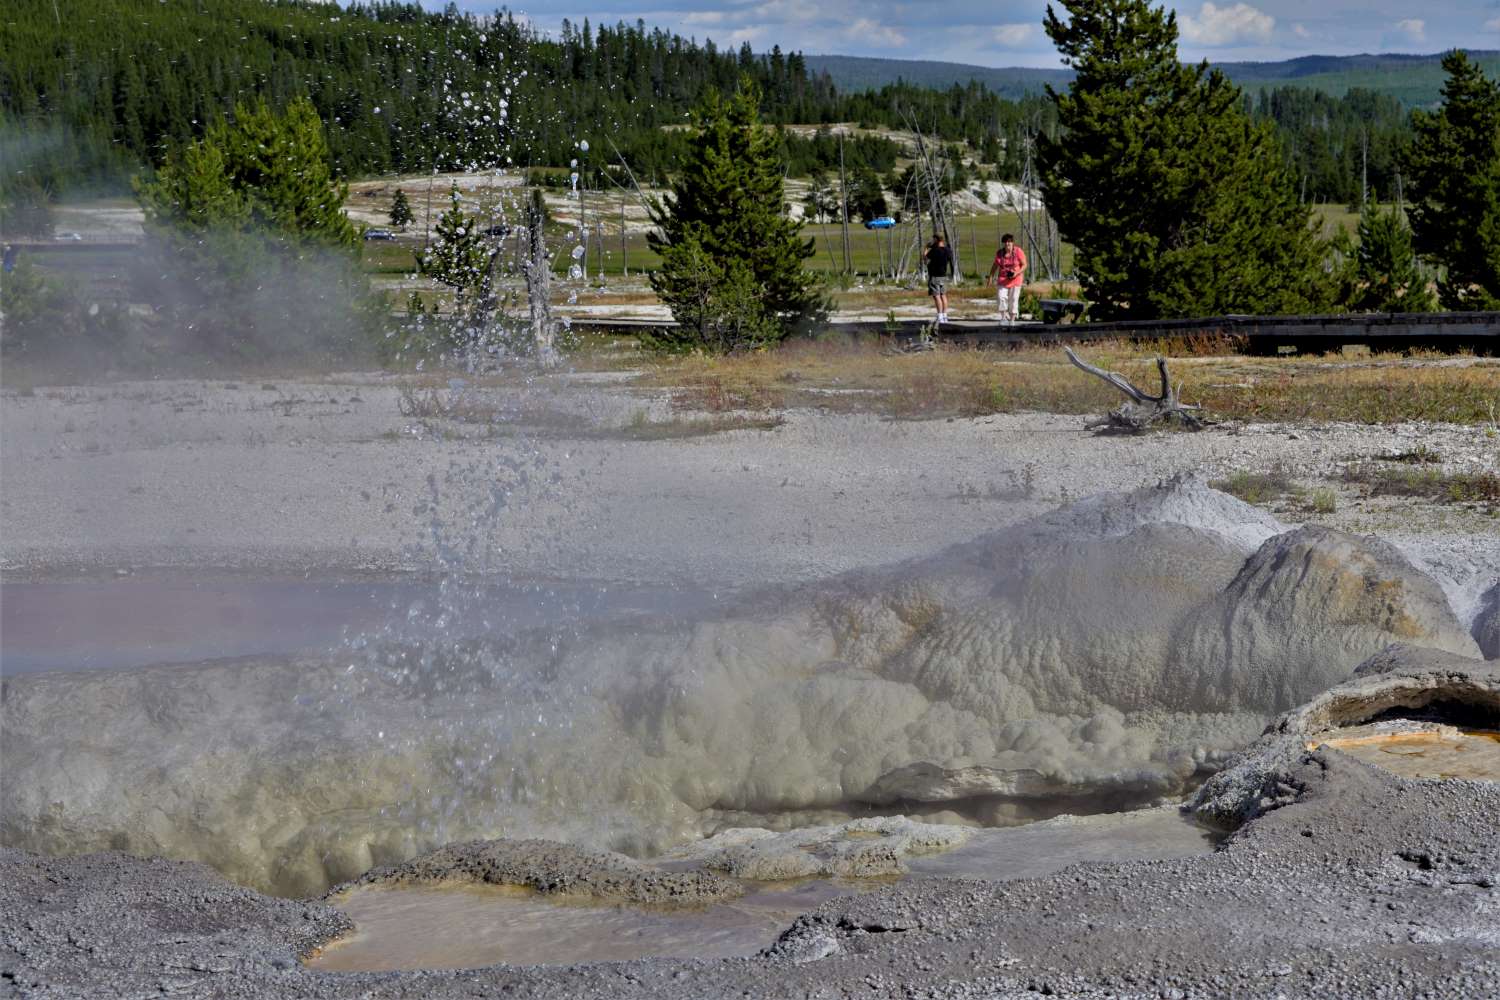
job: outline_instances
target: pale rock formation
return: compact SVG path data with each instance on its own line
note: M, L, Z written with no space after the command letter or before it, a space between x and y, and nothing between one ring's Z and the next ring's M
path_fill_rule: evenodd
M1400 640L1477 653L1433 584L1381 543L1311 528L1283 536L1263 513L1193 481L1179 481L1128 495L1098 498L916 561L750 596L738 608L695 620L614 621L573 635L537 634L506 642L384 644L324 660L273 659L6 679L0 742L6 773L0 793L0 841L57 855L106 848L204 861L244 883L298 896L458 840L539 837L647 854L732 826L833 822L874 811L911 812L913 801L993 823L1138 805L1182 792L1195 775L1254 739L1270 717L1347 674L1373 651Z
M1303 766L1321 743L1334 738L1340 730L1359 727L1376 719L1408 715L1417 718L1460 716L1465 722L1500 729L1500 660L1475 660L1438 649L1394 644L1362 663L1350 678L1280 716L1266 730L1262 738L1201 786L1189 807L1202 822L1225 829L1235 829L1263 813L1296 802L1306 789Z
M974 831L965 827L917 822L903 816L866 818L831 827L815 827L781 833L755 828L733 828L674 852L673 858L690 861L741 880L768 881L812 877L867 878L905 874L907 857L945 852L966 842Z

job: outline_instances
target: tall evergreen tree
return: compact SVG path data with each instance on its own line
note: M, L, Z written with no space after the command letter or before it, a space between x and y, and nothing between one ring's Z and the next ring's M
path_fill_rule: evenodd
M804 199L804 204L807 214L811 216L814 222L822 223L826 218L837 214L838 199L836 190L830 185L827 175L820 170L815 170L808 179L808 189Z
M411 223L415 218L409 202L403 190L398 188L393 200L389 215L391 225L403 228Z
M741 343L725 343L708 328L756 331L746 344L778 339L821 318L826 312L825 299L817 289L817 278L801 266L814 253L813 241L801 238L801 223L785 214L783 181L775 135L758 122L758 94L750 80L744 80L739 91L727 100L714 91L696 113L694 139L667 196L652 205L652 220L660 230L647 237L651 247L663 256L663 267L651 277L652 286L673 311L682 327L680 342L668 346L739 347ZM751 311L741 322L709 324L712 317L692 304L705 283L717 279L736 294L720 302Z
M280 115L262 101L237 107L233 116L214 120L203 137L173 153L154 175L135 178L135 188L145 216L149 250L137 267L138 290L144 301L155 303L213 353L247 357L343 357L365 348L376 308L357 266L358 234L342 210L348 187L334 177L322 126L309 101L297 99Z
M887 214L889 209L881 182L876 172L866 167L858 170L854 173L850 202L850 212L864 222Z
M477 218L464 212L459 190L455 185L450 192L450 204L435 223L432 242L417 258L419 269L425 275L454 289L456 294L456 311L461 313L466 305L467 294L476 287L485 271L489 256L480 233Z
M1044 27L1076 77L1067 93L1050 92L1063 133L1054 139L1044 132L1037 138L1046 202L1063 236L1077 247L1077 267L1094 317L1139 319L1231 313L1301 312L1326 304L1328 293L1322 247L1311 230L1309 210L1301 206L1271 128L1245 116L1240 92L1219 72L1178 63L1176 17L1144 0L1060 0L1068 21L1049 7Z
M1405 159L1414 199L1409 212L1417 251L1446 269L1438 290L1443 307L1458 310L1500 310L1500 83L1490 79L1462 52L1452 52L1442 62L1449 76L1443 89L1443 104L1437 113L1413 112L1416 138Z
M23 174L7 178L0 185L0 235L10 238L22 237L48 239L53 237L55 221L50 195L41 183Z
M1372 205L1361 214L1358 230L1359 244L1355 256L1356 264L1354 297L1348 304L1352 310L1382 312L1428 312L1436 308L1436 301L1419 266L1413 247L1412 233L1400 211L1395 207L1384 210Z

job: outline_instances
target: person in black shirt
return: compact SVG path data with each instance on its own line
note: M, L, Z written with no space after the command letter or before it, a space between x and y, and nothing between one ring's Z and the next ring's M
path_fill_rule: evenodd
M923 252L923 258L927 265L928 277L928 294L932 297L937 313L937 322L942 323L948 322L947 309L948 305L946 289L948 279L952 272L953 258L952 251L947 247L943 236L935 235L933 241Z

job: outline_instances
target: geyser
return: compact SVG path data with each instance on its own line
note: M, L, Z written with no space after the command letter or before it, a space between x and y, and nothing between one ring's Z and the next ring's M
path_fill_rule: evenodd
M991 824L1132 805L1182 793L1228 751L1251 741L1269 718L1345 678L1358 662L1399 640L1475 657L1479 650L1435 584L1386 544L1313 527L1289 533L1267 515L1191 480L1130 494L1098 497L917 561L754 594L728 612L607 622L577 634L527 633L510 642L388 643L342 658L257 660L6 680L3 714L6 781L0 803L4 843L57 855L106 848L205 861L246 884L299 896L457 839L539 836L640 854L732 826L786 827L878 812L956 813Z

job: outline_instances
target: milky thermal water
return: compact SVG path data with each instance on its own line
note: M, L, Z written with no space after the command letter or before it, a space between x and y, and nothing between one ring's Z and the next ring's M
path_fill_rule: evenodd
M580 582L510 583L486 580L473 585L474 599L486 608L485 616L451 620L440 635L435 624L424 628L425 609L436 608L444 595L439 584L416 581L272 579L193 574L136 576L113 580L0 584L0 663L6 676L59 670L114 669L173 662L188 663L214 659L333 651L351 638L386 629L394 616L411 622L404 627L413 640L495 639L522 630L571 625L631 615L706 611L728 595L706 589Z
M499 963L553 965L650 957L715 958L751 955L765 948L800 914L837 895L878 888L882 882L861 886L811 882L795 885L770 887L731 902L695 908L668 910L584 902L545 901L524 890L486 886L403 887L359 887L332 899L357 925L356 933L328 945L306 963L320 971L378 971L427 968L475 968Z
M1316 528L1283 532L1261 512L1191 481L1083 503L912 562L741 596L713 611L533 630L500 640L413 640L399 623L353 641L337 656L9 678L5 708L4 842L58 854L109 847L206 861L243 883L303 896L457 839L540 836L646 856L733 826L785 829L885 811L1006 825L1058 814L1124 809L1183 794L1229 752L1250 742L1270 718L1344 678L1363 659L1397 641L1414 641L1474 657L1478 648L1436 584L1384 543ZM484 611L483 594L457 575L426 620L441 626ZM435 545L461 563L475 556L434 527Z
M906 858L907 876L866 879L815 878L770 882L750 882L745 896L708 906L664 908L545 898L519 887L462 884L355 886L329 899L355 921L355 932L331 944L307 961L310 967L327 971L376 971L393 969L478 967L497 963L556 964L651 957L712 958L755 954L767 947L798 916L832 897L880 889L898 880L940 877L1003 881L1044 876L1073 864L1186 857L1211 852L1217 839L1171 807L1083 819L1070 817L1003 830L978 831L954 849Z

